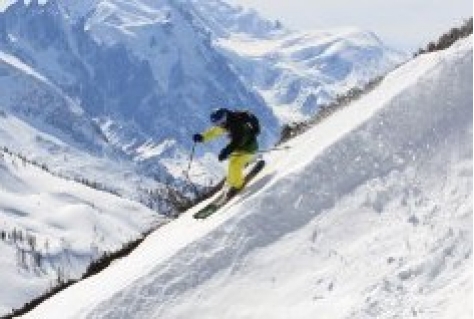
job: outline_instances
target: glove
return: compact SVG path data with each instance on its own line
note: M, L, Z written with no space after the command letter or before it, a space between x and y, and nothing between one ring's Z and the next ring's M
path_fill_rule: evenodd
M226 160L229 156L231 152L231 150L229 148L225 147L226 148L222 149L218 156L218 160L221 161L222 161Z
M203 142L203 138L204 139L202 135L200 134L194 134L193 136L193 140L196 144L197 143Z

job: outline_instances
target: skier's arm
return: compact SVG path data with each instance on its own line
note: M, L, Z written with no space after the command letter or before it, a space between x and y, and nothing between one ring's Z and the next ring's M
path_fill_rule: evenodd
M226 133L226 130L223 128L219 126L213 126L201 134L203 138L203 142L206 142L214 139Z

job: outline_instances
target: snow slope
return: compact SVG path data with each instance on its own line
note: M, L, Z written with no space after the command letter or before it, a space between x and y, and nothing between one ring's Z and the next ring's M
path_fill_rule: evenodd
M447 50L419 57L391 73L378 88L306 133L289 142L291 150L285 153L275 153L267 158L269 165L262 175L240 196L215 215L204 221L193 220L191 216L195 208L153 234L127 258L116 262L104 272L72 287L49 300L24 317L31 318L290 318L442 318L472 318L472 308L472 36Z
M141 205L104 192L98 191L73 181L64 180L47 172L38 165L34 165L1 149L0 154L0 230L1 235L0 244L0 281L3 287L0 293L0 315L4 315L44 293L57 283L58 278L65 281L80 278L91 261L96 259L106 252L118 250L122 245L140 237L143 232L147 231L162 219L154 212Z

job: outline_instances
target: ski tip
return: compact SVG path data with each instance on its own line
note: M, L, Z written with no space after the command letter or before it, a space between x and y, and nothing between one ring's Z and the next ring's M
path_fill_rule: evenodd
M194 219L204 219L213 214L219 209L219 206L218 206L214 204L209 204L209 205L205 207L199 211L194 214L193 215Z

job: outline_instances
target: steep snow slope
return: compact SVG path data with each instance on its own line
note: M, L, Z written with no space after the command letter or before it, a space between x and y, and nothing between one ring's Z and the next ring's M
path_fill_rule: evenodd
M205 221L195 221L191 216L196 207L149 237L132 255L114 264L101 274L76 285L49 300L24 317L26 318L312 318L316 315L325 318L471 318L472 307L472 36L445 51L419 57L393 72L374 91L289 143L292 149L284 154L276 153L268 157L269 166L249 188L215 215Z
M1 150L0 155L0 242L0 280L4 288L0 293L0 316L10 312L12 308L18 308L47 291L60 280L77 279L83 274L91 260L98 258L105 252L116 250L129 241L138 238L143 232L148 230L161 220L156 213L136 203L85 186L72 181L68 181L54 176L39 167Z

